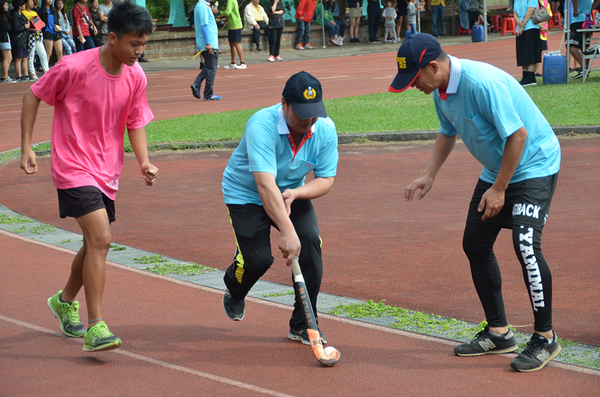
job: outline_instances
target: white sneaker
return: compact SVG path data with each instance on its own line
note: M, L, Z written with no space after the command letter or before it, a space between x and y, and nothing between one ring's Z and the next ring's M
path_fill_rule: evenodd
M268 58L269 63L270 62L274 62L275 61L275 57L272 55L271 54Z
M245 63L241 63L235 66L237 67L235 68L240 69L246 69L247 67L247 65Z
M15 83L17 82L9 77L5 78L7 79L0 79L0 83L4 84Z
M234 63L230 63L229 65L225 65L224 68L225 69L238 69L237 65Z

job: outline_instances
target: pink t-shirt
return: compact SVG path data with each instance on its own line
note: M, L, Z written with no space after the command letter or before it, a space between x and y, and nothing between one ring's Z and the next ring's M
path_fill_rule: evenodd
M54 118L51 137L52 141L52 176L55 187L59 189L66 189L85 186L96 186L113 201L118 190L119 176L124 164L124 138L125 128L132 129L142 128L152 120L153 116L146 99L146 90L147 78L137 62L132 67L124 65L121 74L117 76L110 75L101 66L99 55L99 48L76 53L64 58L42 76L40 80L30 87L36 97L54 107Z

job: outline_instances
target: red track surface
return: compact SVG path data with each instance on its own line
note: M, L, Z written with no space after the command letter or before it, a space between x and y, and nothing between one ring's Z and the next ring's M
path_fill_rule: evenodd
M80 342L59 336L56 321L46 307L45 300L64 285L73 255L1 232L0 293L0 395L23 396L71 394L118 395L199 395L240 396L282 393L293 395L464 395L484 392L489 395L523 394L554 395L597 395L600 385L599 373L584 373L553 364L539 373L517 374L509 368L510 357L455 358L448 343L321 315L320 323L330 342L343 353L336 368L321 368L308 348L286 340L289 308L249 299L246 318L237 324L225 317L221 305L222 293L109 264L103 311L112 330L125 341L122 348L110 353L82 354ZM462 146L458 146L440 173L433 189L424 201L407 203L401 198L404 186L423 171L432 145L408 144L340 147L340 171L331 194L315 201L324 243L325 272L322 291L362 299L385 300L390 304L476 322L484 319L460 244L468 200L481 169ZM155 153L151 159L161 170L161 179L153 189L142 186L134 157L127 156L117 204L117 220L112 231L115 242L223 269L231 262L235 246L220 191L220 177L231 151L226 150ZM597 199L600 182L595 176L600 166L600 138L562 139L563 161L558 186L544 238L544 253L553 270L555 329L560 337L600 346L597 259L600 255ZM394 73L386 54L368 56L282 63L273 81L264 83L259 90L243 87L248 78L219 83L223 94L238 92L240 100L206 104L191 100L188 86L196 71L150 74L148 92L153 112L160 118L227 109L252 100L251 107L275 104L286 76L299 69L320 70L328 98L384 91ZM15 162L0 167L0 203L18 212L55 226L79 232L74 221L58 219L55 192L49 176L49 158L40 158L40 173L26 178ZM499 239L497 252L503 273L505 298L509 322L518 326L532 323L525 287L506 231ZM275 253L277 260L265 279L290 285L290 272ZM487 46L454 46L450 54L472 58ZM42 110L35 135L41 140L51 121L50 109ZM0 151L20 146L17 140L3 129ZM354 73L338 80L330 68L341 63ZM514 41L506 39L510 51L501 56L513 63ZM374 77L349 88L347 83L367 74ZM8 129L19 130L13 119L3 121ZM256 79L263 64L247 70Z

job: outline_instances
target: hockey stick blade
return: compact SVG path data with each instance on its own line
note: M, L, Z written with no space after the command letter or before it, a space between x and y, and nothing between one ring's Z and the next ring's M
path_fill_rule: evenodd
M299 293L301 302L307 323L307 331L311 347L316 359L324 366L333 366L338 362L341 356L340 352L334 348L328 348L332 350L327 356L324 351L320 335L310 299L307 291L306 286L297 258L292 261L292 270L295 284Z

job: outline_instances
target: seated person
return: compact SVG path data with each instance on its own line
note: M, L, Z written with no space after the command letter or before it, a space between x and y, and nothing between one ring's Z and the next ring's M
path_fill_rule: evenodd
M261 51L260 40L261 34L260 30L263 30L268 39L270 38L270 34L268 26L269 19L263 7L259 4L260 0L253 0L244 8L244 29L248 30L252 29L253 36L252 43L256 43L257 51Z

